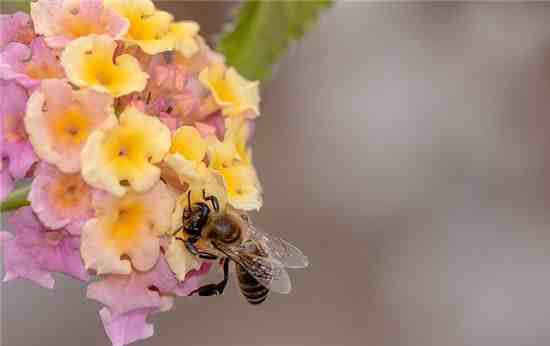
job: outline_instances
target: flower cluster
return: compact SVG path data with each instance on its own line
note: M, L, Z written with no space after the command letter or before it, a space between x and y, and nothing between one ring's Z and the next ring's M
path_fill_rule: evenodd
M200 278L209 271L210 263L196 259L174 235L181 237L181 221L189 189L193 203L201 199L203 190L217 197L222 207L242 211L258 210L262 205L261 190L248 144L253 131L253 121L259 114L258 83L243 78L236 70L225 65L224 57L211 50L199 35L199 26L193 21L176 21L170 13L160 10L149 0L38 0L31 3L31 16L21 13L0 16L0 108L2 161L0 166L1 198L9 194L20 179L32 180L28 207L20 208L7 217L5 226L10 232L0 232L0 244L3 249L5 281L17 278L28 279L51 289L54 285L53 273L63 273L88 283L92 274L96 279L88 285L87 296L104 304L100 316L113 345L123 345L152 335L154 329L146 320L149 314L170 309L176 296L185 296L197 288Z

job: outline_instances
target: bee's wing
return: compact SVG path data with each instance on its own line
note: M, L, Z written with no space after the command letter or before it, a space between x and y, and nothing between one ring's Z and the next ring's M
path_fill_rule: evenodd
M257 228L253 225L249 223L248 226L248 232L249 238L260 244L270 257L280 262L284 266L288 268L306 268L309 264L308 258L296 247L284 239L271 235L268 233Z
M262 285L277 293L288 294L291 290L291 282L288 274L284 266L280 262L275 259L271 258L254 255L242 247L236 247L228 246L225 244L217 242L215 245L217 249L222 252L239 265L240 265Z

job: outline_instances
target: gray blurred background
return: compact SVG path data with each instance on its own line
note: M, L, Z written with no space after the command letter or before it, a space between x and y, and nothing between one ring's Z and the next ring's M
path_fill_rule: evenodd
M550 149L550 3L390 3L341 1L323 16L318 26L281 62L273 80L263 84L263 115L258 120L254 155L265 190L265 206L255 220L261 226L294 242L310 256L311 268L292 272L294 291L290 296L273 295L261 308L248 307L233 284L222 298L179 299L174 310L154 317L156 336L137 345L332 346L336 345L417 346L467 345L484 346L545 346L550 344L550 230L547 153ZM4 346L109 345L98 316L99 304L84 299L85 288L73 281L58 278L56 291L48 291L20 281L2 285L2 340ZM160 2L160 6L176 11L179 17L197 19L207 34L218 31L232 4L225 2L171 2Z

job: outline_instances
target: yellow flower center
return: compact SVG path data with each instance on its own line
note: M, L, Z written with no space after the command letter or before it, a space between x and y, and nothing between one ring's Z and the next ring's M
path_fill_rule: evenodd
M220 173L224 177L227 189L228 196L241 196L246 195L251 192L255 190L255 181L251 166L246 165L242 163L236 163L232 165L227 167L222 167L218 169Z
M110 230L109 236L113 245L118 249L122 251L133 248L137 245L136 243L140 238L136 236L144 224L145 218L145 206L138 201L133 200L129 200L122 203L117 210L114 211L112 217L113 217L112 222L109 228Z
M130 25L128 36L133 39L138 40L153 40L158 39L165 35L169 28L170 21L166 21L161 12L147 13L137 11L130 14L127 18L129 19Z
M86 58L84 75L85 75L90 84L99 84L103 85L107 88L111 89L111 88L115 89L117 83L123 79L127 79L126 71L117 68L117 66L112 62L112 57L102 52L89 52Z
M170 153L178 153L188 160L197 162L202 161L206 153L207 144L202 138L199 132L193 127L185 126L177 130L172 140L172 144L170 149Z
M132 176L134 172L142 170L144 166L148 163L147 156L147 151L144 144L146 141L144 133L132 128L119 127L112 130L109 134L105 142L103 149L108 162L110 163L119 177L126 178Z
M92 124L90 118L81 112L81 110L77 107L72 107L54 118L50 125L52 134L59 142L62 146L74 146L78 148L82 145L89 135L92 128Z
M234 90L232 85L229 84L227 80L223 79L219 79L212 82L212 88L217 94L219 98L222 102L233 103L238 102L238 97Z

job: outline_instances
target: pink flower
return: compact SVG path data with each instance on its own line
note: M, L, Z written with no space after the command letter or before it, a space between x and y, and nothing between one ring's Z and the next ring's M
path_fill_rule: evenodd
M146 320L149 314L158 311L154 308L146 308L134 310L119 316L113 316L108 308L102 308L99 313L106 332L111 341L113 346L123 346L139 340L144 340L154 335L154 328L152 324L146 322Z
M150 313L169 310L173 303L173 295L186 296L198 287L200 279L207 273L210 267L210 263L204 263L199 270L190 272L183 282L178 282L162 255L155 266L147 272L134 271L129 275L107 275L100 281L94 282L88 286L87 297L99 301L107 306L99 312L105 329L114 346L122 346L137 340L148 338L154 334L153 326L145 321Z
M105 275L103 279L92 283L88 286L87 297L100 302L107 306L114 317L119 316L133 310L147 308L160 308L166 303L162 301L161 296L171 293L177 286L178 282L163 256L161 256L154 267L148 271L134 271L128 275Z
M46 79L52 79L65 78L64 70L59 62L57 53L46 46L44 39L40 37L34 38L29 46L19 43L9 43L0 54L0 78L8 80L14 79L26 88L32 89L39 85L41 80Z
M0 49L3 49L9 42L18 42L27 45L31 42L35 35L31 18L26 13L18 12L11 15L0 15Z
M27 173L32 165L38 160L29 141L27 134L24 128L23 121L27 99L27 94L23 88L18 85L13 81L0 80L0 123L1 127L0 140L0 144L2 152L2 158L7 159L9 172L14 178L18 179L24 177Z
M44 287L53 288L54 282L51 272L63 273L80 280L87 281L88 276L79 254L79 237L72 236L66 230L52 231L48 230L41 225L32 212L30 206L18 210L11 215L7 221L8 228L14 233L0 232L0 240L3 248L5 276L4 281L8 281L17 278L23 278L31 280Z
M0 200L2 200L14 189L15 185L13 179L9 173L7 168L4 164L0 169Z
M55 0L39 0L31 3L31 13L37 33L45 36L45 39L49 46L55 48L61 48L71 41L77 38L94 34L106 34L110 36L114 39L119 39L128 32L129 23L127 19L117 14L111 9L104 7L102 0L85 0L79 1Z
M92 190L83 180L79 174L70 175L62 173L49 164L42 162L37 167L29 196L29 200L32 208L44 225L51 229L57 229L65 227L67 231L74 235L79 235L84 222L93 216L92 199Z

